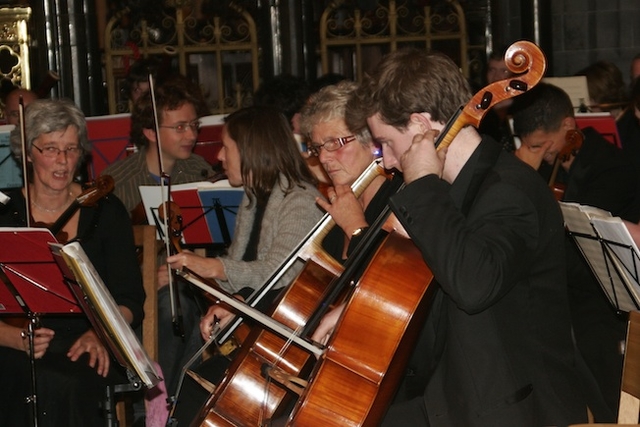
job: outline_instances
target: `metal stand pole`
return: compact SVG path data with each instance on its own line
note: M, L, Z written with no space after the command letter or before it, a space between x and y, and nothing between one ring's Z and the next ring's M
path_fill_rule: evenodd
M37 317L31 314L30 313L26 335L24 331L22 333L22 338L28 338L29 342L29 352L31 375L31 395L25 398L26 402L32 406L33 427L38 427L37 389L37 381L35 361L34 344L35 330L39 321Z

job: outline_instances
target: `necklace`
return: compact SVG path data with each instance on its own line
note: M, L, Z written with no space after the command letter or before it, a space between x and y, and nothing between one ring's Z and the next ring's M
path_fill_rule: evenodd
M72 195L71 191L70 191L64 204L57 208L53 209L46 208L41 206L33 199L31 200L31 204L42 211L49 213L54 213L58 212L64 208L69 205L69 202Z

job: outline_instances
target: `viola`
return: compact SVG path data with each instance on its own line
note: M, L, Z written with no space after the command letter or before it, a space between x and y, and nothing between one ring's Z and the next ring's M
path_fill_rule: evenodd
M398 348L412 348L426 311L432 276L415 245L393 232L385 236L382 230L390 213L389 209L369 230L337 275L313 262L308 262L295 284L302 278L306 286L294 310L276 305L271 317L286 324L300 336L311 333L315 319L325 311L303 304L314 300L313 306L327 307L349 287L353 288L342 316L326 348L317 363L302 347L270 331L254 328L223 380L196 419L194 425L259 425L276 416L284 409L287 398L293 397L290 390L301 394L289 419L291 425L374 425L382 418L398 384L409 355ZM540 81L546 67L544 56L534 43L518 42L510 47L505 58L508 67L520 76L494 83L477 94L452 117L437 140L438 150L448 146L460 129L468 125L477 126L488 109L501 101L525 92ZM364 274L360 272L362 265L369 265ZM293 286L289 286L285 296L292 292ZM299 377L309 378L305 383ZM302 382L302 388L294 386Z
M68 242L68 234L62 230L67 223L80 207L94 206L98 201L113 191L114 185L114 181L111 176L107 175L100 177L81 192L65 210L55 222L51 224L47 224L40 222L31 223L33 227L37 227L48 228L56 237L59 242L64 243Z
M565 145L559 152L556 157L551 175L549 181L549 186L552 190L557 201L561 201L563 199L565 190L565 184L556 182L558 172L561 164L569 160L572 156L576 156L580 149L581 149L584 138L583 133L577 129L571 129L566 132L565 139Z

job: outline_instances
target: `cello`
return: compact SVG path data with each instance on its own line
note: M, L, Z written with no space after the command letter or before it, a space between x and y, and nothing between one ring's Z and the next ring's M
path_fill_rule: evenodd
M377 425L384 415L399 383L410 353L402 350L413 347L428 311L429 297L434 290L433 275L416 246L394 231L387 236L362 276L350 299L321 359L316 366L307 386L289 418L288 425L318 425L331 423L348 426ZM510 79L493 83L478 93L453 117L451 126L447 125L435 143L438 150L448 146L462 127L468 125L478 126L487 109L508 97L518 95L539 82L546 68L546 62L542 53L533 43L517 42L506 51L505 61L510 70L518 75ZM367 335L361 332L366 325Z
M397 350L401 347L410 346L417 334L428 299L424 297L432 291L430 284L433 278L416 247L410 244L395 231L383 237L380 230L387 219L386 214L366 233L363 249L359 246L349 259L340 278L344 282L357 282L334 335L314 367L310 367L312 361L308 358L301 363L292 356L298 356L286 339L276 351L259 344L251 344L255 352L250 353L247 345L242 355L253 363L254 370L268 374L266 379L252 380L245 392L228 391L227 376L208 404L203 425L259 425L262 421L277 415L283 405L275 404L276 399L271 371L285 370L289 376L292 366L303 374L311 368L313 372L289 420L290 425L320 425L324 424L357 425L376 424L384 414L387 405L396 387L408 355ZM540 80L546 66L542 53L530 42L518 42L507 51L507 61L510 69L520 75L508 80L494 83L479 93L451 119L438 139L439 149L448 146L462 127L478 124L486 111L495 104L525 91ZM363 263L370 266L360 278L352 273ZM381 238L383 240L370 261L368 254ZM372 339L367 339L362 332L365 328ZM241 365L237 358L231 369ZM221 403L220 398L228 394L227 400ZM411 272L408 286L407 272Z

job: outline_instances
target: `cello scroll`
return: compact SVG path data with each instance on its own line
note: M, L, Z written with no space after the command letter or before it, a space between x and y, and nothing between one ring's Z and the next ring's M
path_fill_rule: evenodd
M512 77L492 83L475 94L472 98L453 119L442 132L436 143L438 149L448 147L462 127L468 125L478 127L482 119L489 109L503 101L521 94L538 84L546 71L547 64L545 56L538 46L528 41L518 41L510 46L505 53L505 63L508 69L516 75Z

